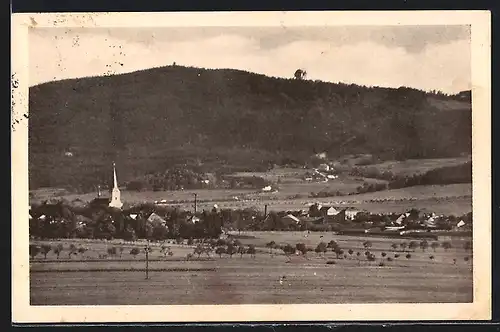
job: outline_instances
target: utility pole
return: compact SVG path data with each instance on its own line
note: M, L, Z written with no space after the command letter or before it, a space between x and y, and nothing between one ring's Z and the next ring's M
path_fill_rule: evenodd
M149 240L147 240L147 243L145 248L146 260L146 279L149 279L149 255L150 249L151 249L149 244Z
M194 193L194 213L196 216L197 210L197 193Z

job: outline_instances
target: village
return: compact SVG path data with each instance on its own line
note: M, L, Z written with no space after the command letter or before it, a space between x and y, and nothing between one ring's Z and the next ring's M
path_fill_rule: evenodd
M265 303L285 303L294 299L297 292L308 294L304 301L313 301L341 303L356 298L361 291L374 303L386 301L423 301L431 296L435 301L469 301L473 293L468 286L472 271L472 213L461 215L438 215L411 209L404 213L374 213L346 206L329 206L316 202L304 209L290 211L262 210L252 207L240 209L222 209L215 202L211 209L198 209L198 195L194 195L192 209L181 209L161 200L126 206L122 200L115 170L113 166L113 187L108 196L98 191L96 197L87 203L79 199L47 201L30 206L30 273L33 304L56 304L76 297L83 304L95 303L97 295L101 304L195 304L233 303L232 294L241 294L242 303L255 303L255 293ZM366 293L367 285L392 289L376 294ZM106 288L106 296L86 292L90 285L99 292ZM317 286L329 292L310 292ZM222 295L214 299L213 289L220 291ZM416 287L406 287L409 277ZM131 291L123 292L123 285L128 285ZM228 284L237 288L226 289ZM60 290L52 291L57 284Z
M30 222L30 236L34 238L143 238L159 240L182 238L212 238L222 236L233 231L312 231L331 232L335 234L394 237L436 238L456 234L470 237L472 230L472 212L460 216L425 213L413 208L402 214L394 213L374 213L347 206L329 206L316 202L312 203L305 209L281 211L269 211L266 204L263 211L251 206L241 209L220 209L216 202L211 209L199 211L197 207L197 196L194 195L193 210L184 210L168 204L166 200L160 200L124 207L117 179L116 171L113 164L113 187L109 195L103 195L99 189L96 197L87 203L75 198L72 202L63 199L47 201L31 206L29 214ZM261 190L269 191L272 186L266 186ZM328 171L324 165L323 170Z

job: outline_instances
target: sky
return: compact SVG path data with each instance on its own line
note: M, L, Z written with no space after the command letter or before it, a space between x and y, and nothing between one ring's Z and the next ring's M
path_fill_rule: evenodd
M369 86L394 87L406 86L428 91L436 90L448 93L456 93L471 88L470 39L470 26L438 26L338 26L312 27L250 27L128 28L80 28L76 29L60 28L31 28L29 40L30 53L30 86L54 80L125 73L173 64L209 68L234 68L277 77L291 78L298 67L307 71L307 79L358 84Z

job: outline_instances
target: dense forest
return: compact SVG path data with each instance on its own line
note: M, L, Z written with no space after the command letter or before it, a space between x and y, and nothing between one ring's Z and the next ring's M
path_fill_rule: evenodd
M471 113L470 93L466 91L454 96L426 92L404 87L396 89L340 84L300 79L282 79L236 70L211 70L175 65L113 76L85 78L52 82L31 87L29 93L29 148L30 188L47 187L66 187L83 191L92 190L96 184L109 182L111 162L116 161L121 181L129 181L147 174L162 173L174 166L196 169L198 173L211 172L227 173L245 170L263 170L274 164L293 163L304 164L313 153L325 152L334 157L346 154L369 153L383 159L396 159L450 157L471 153ZM439 108L448 101L454 103L453 109Z

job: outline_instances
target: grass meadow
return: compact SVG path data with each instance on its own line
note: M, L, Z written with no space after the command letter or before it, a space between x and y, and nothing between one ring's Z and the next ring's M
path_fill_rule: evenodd
M472 252L462 249L463 238L453 239L453 248L446 250L442 248L422 250L409 250L410 258L406 258L407 252L391 248L391 244L410 240L333 235L328 233L280 232L244 232L237 237L244 244L254 244L258 250L256 256L234 254L231 258L227 255L194 256L190 261L186 260L187 254L193 252L192 246L169 244L174 256L166 257L160 253L159 244L152 251L148 265L149 279L145 278L145 260L144 252L134 257L129 254L130 249L136 246L142 247L144 243L132 243L73 240L51 241L50 244L62 243L66 249L71 242L89 249L83 256L79 255L70 259L65 250L58 258L50 252L45 260L41 255L30 262L30 293L31 305L97 305L241 304L336 303L398 303L472 302ZM292 255L288 258L279 250L266 248L266 243L273 241L279 244L295 244L301 242L314 248L320 241L327 242L334 239L344 251L346 256L338 258L331 250L321 255L311 251L305 255ZM123 253L111 258L98 258L111 246L124 247ZM376 256L375 261L368 261L364 254L367 249ZM363 242L368 239L372 244L372 248L364 249Z

